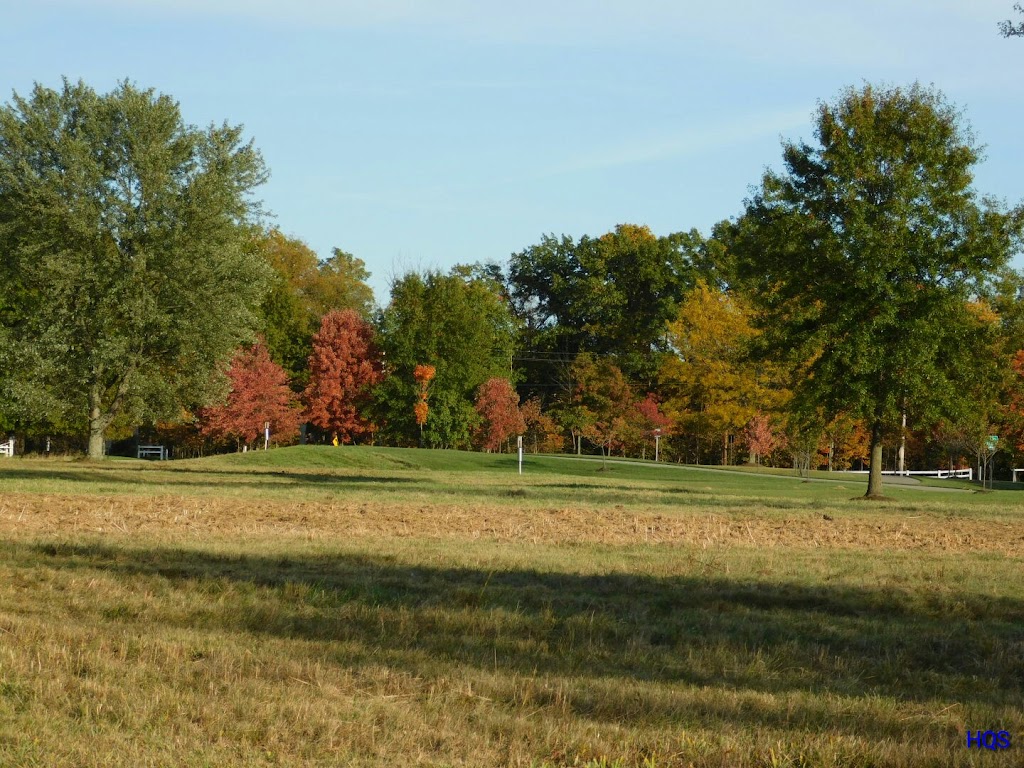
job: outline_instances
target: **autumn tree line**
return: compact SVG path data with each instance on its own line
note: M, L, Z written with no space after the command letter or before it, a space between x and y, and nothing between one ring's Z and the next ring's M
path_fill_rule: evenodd
M39 86L0 109L0 427L36 445L45 437L87 441L90 455L102 455L105 444L142 439L174 444L180 455L261 446L268 423L271 441L509 450L521 434L528 450L650 457L693 463L761 463L811 468L894 467L897 445L905 446L906 467L974 465L996 453L1003 466L1017 463L1024 446L1023 276L1010 266L1024 227L1022 211L980 195L972 186L979 150L962 114L936 90L919 86L850 88L817 109L813 142L784 142L781 171L767 170L738 215L703 233L693 229L659 236L643 225L623 224L604 234L543 236L502 263L487 261L396 277L386 306L375 305L364 262L339 248L323 259L300 240L265 227L255 190L267 177L261 156L235 126L186 126L173 99L125 82L108 95L67 80L58 91Z

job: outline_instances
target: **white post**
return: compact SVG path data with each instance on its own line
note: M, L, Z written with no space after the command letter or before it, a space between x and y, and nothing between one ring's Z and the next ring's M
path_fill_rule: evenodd
M661 431L660 428L655 430L655 440L656 442L655 459L656 464L659 460L660 435Z
M270 422L265 422L265 448L264 446L265 451L268 450L269 443L270 429Z
M518 472L521 476L522 473L523 455L523 437L519 435L517 439L518 453Z
M905 447L906 417L906 413L903 411L902 418L901 443L898 451L899 475L904 475L905 461Z

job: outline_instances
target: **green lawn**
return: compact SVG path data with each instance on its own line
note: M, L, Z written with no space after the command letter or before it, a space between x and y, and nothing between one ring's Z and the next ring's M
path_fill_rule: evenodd
M0 765L835 766L1018 765L1021 746L1001 754L965 750L965 730L1005 729L1024 740L1024 493L945 493L894 488L890 503L861 502L862 482L824 482L673 467L529 457L522 477L510 456L392 449L303 447L177 463L0 460Z

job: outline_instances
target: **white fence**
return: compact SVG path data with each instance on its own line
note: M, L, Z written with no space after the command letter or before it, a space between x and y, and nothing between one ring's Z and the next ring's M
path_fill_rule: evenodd
M907 471L902 472L891 470L883 470L881 474L889 476L918 476L933 477L943 479L947 479L952 478L973 480L973 468L965 468L967 469L943 470ZM861 474L865 475L869 474L870 470L844 470L833 472L839 474Z
M10 457L14 455L15 449L15 441L13 437L11 437L6 442L0 443L0 456Z

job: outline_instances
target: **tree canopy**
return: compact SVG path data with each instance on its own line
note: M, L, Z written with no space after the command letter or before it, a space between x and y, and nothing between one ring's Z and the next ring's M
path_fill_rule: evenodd
M613 356L624 371L648 383L654 380L658 366L657 353L664 351L664 324L674 316L679 302L692 283L691 256L701 238L695 233L655 237L648 227L625 224L595 239L584 235L578 242L569 237L543 236L541 243L511 256L508 281L513 308L525 325L524 343L535 356L564 359L582 352Z
M474 406L477 388L489 378L508 375L513 354L516 325L497 282L476 275L474 270L456 267L447 275L436 272L407 274L393 284L390 304L382 312L379 323L380 341L384 356L387 377L375 392L383 429L393 440L412 443L419 433L414 406L420 399L420 386L415 377L416 366L433 366L437 374L429 384L429 410L422 430L425 444L442 447L464 447L469 445L478 418Z
M475 408L482 421L479 430L479 438L482 446L487 452L498 451L513 436L522 435L526 427L524 418L519 409L519 398L510 381L506 378L492 377L479 386L477 393Z
M1010 20L1004 20L998 24L1002 36L1009 37L1024 36L1024 21L1018 22L1014 22ZM1015 3L1013 8L1017 13L1024 14L1024 7L1019 3Z
M242 138L242 129L225 124L201 130L183 123L178 105L170 97L123 82L107 95L65 80L59 91L37 85L27 97L17 95L0 109L0 251L5 254L0 282L4 357L17 378L8 377L6 398L15 400L25 420L41 412L60 415L73 428L88 427L90 457L102 456L105 431L120 414L142 421L180 412L180 403L202 403L212 394L212 373L256 325L254 310L265 286L266 267L248 246L259 207L250 194L267 176L260 153Z
M261 306L261 329L271 355L288 372L294 386L301 390L309 382L307 362L312 351L312 338L325 315L334 311L355 310L363 319L370 319L373 305L372 290L365 281L370 276L362 260L335 248L330 259L321 259L306 243L273 229L258 241L258 250L273 270L270 286Z
M229 389L225 402L200 410L201 431L208 436L235 439L239 445L251 445L263 435L267 424L274 439L287 442L296 436L303 418L302 407L288 385L287 373L272 361L264 344L258 343L250 348L237 351L226 373Z
M374 433L376 427L365 415L372 388L378 384L383 376L380 351L376 344L373 327L353 309L330 312L323 317L319 331L314 335L312 343L313 350L309 359L310 381L304 395L310 421L320 429L337 436L342 443L352 443Z
M736 297L707 285L702 279L697 284L681 304L676 318L667 325L667 338L675 354L666 358L660 373L661 388L666 397L666 407L689 437L688 455L700 464L709 450L720 445L724 463L730 459L730 436L736 436L758 411L778 403L780 395L770 389L772 366L750 360L749 350L758 332L751 326L751 315L745 304Z
M981 327L969 309L969 300L1009 257L1021 218L978 196L971 185L979 151L956 109L937 91L916 85L906 88L848 88L835 103L819 105L815 128L816 144L785 143L783 173L766 172L760 189L748 203L737 240L741 272L754 288L761 311L761 326L777 352L788 351L791 358L811 362L796 387L797 403L830 417L843 411L867 421L872 435L872 472L867 495L880 494L882 431L895 425L905 409L924 419L956 410L963 386L980 363L972 353Z

